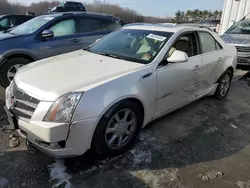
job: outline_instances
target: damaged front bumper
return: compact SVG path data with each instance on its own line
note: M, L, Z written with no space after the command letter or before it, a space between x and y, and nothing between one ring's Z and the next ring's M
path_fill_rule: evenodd
M29 142L36 148L41 151L51 156L58 158L63 158L77 156L84 154L91 146L92 134L95 129L96 118L92 118L87 120L83 120L78 122L68 123L54 123L39 121L34 121L26 122L22 120L17 118L7 107L4 107L11 127L17 130L19 134Z

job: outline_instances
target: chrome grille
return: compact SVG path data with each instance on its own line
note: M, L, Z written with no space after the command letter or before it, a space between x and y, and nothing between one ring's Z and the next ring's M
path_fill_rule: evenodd
M238 64L247 64L247 63L246 59L244 59L238 58L237 61Z
M40 101L39 100L35 98L30 96L22 91L18 88L17 87L15 83L13 83L13 93L12 93L14 98L16 102L14 106L11 111L14 115L23 120L29 122L32 116Z
M238 46L236 46L237 51L240 52L250 52L250 47Z

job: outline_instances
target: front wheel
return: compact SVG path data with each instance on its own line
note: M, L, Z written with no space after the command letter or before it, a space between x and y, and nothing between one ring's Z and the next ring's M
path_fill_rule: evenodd
M4 88L8 87L8 86L14 77L18 69L24 65L25 65L31 62L27 59L23 58L13 58L9 60L1 67L0 77L1 79L1 84Z
M97 155L101 157L114 156L118 155L124 152L129 149L129 148L134 142L140 130L142 121L142 114L138 105L130 101L119 103L116 107L109 109L101 119L97 127L93 138L92 147Z
M223 73L223 74L218 81L218 85L217 89L215 93L215 97L219 99L222 99L226 97L230 89L231 83L233 76L233 72L231 70L227 70L227 71Z

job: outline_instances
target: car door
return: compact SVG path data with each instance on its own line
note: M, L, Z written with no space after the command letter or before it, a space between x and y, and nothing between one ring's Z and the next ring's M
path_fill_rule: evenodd
M196 95L198 82L198 78L200 77L200 69L202 66L202 58L199 52L199 48L198 43L197 36L195 32L189 32L180 36L170 49L166 57L170 57L173 51L177 50L181 51L186 52L189 58L188 62L182 63L168 63L164 66L159 66L156 71L157 75L157 88L156 111L156 117L160 116L173 109L185 103L195 99Z
M39 44L39 50L38 55L40 59L61 54L77 50L79 49L78 41L79 43L78 36L78 32L76 26L76 20L73 16L72 18L66 18L59 21L58 21L51 26L50 26L45 30L49 30L54 32L54 37L47 39L41 39L40 43Z
M84 48L95 42L96 42L97 39L99 39L108 34L112 31L108 30L103 30L102 20L101 18L85 17L79 17L78 20L78 25L80 33L79 36L79 44L78 42L79 48Z
M221 73L220 69L221 71L224 64L226 55L224 50L220 44L219 43L209 32L203 31L199 31L198 34L200 44L201 48L203 63L201 70L202 77L200 77L201 90L203 90L212 86L217 80Z

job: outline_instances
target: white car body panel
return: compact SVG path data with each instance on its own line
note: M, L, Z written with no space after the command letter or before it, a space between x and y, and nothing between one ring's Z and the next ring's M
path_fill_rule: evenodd
M132 25L125 29L144 29L160 31L174 32L174 34L165 45L164 47L152 62L146 65L117 59L99 55L83 51L78 51L54 57L33 63L18 71L15 77L16 86L31 96L38 98L41 101L30 121L34 128L27 126L25 122L19 122L20 127L24 127L28 139L39 149L51 155L58 157L63 157L80 155L90 149L93 135L98 123L103 116L112 106L125 99L133 99L138 101L142 104L144 111L144 116L143 127L153 120L204 96L214 94L217 87L216 82L223 73L229 68L235 69L236 65L236 57L237 53L235 48L224 43L216 34L209 32L223 47L222 50L199 55L189 58L188 62L184 63L170 63L165 66L158 66L168 51L180 34L190 31L203 31L208 32L206 29L202 29L190 27L176 27ZM59 127L57 134L53 131L45 131L54 126L53 123L42 122L50 107L57 98L69 92L82 92L84 93L76 109L70 124L63 125L55 124L55 127ZM39 144L36 139L49 143L53 142L66 141L66 147L63 149L53 148ZM65 135L65 129L68 129L68 136ZM219 62L217 62L220 57L223 59ZM36 127L40 132L35 131Z
M157 76L157 89L156 112L156 116L158 117L162 115L171 108L179 105L187 98L191 95L196 93L198 88L199 69L195 70L194 69L199 66L200 68L202 65L202 60L201 55L196 55L198 56L191 57L188 62L184 63L173 63L163 67L161 67L156 70Z
M136 63L124 61L112 58L104 57L100 55L95 54L81 50L82 51L76 51L72 53L68 53L70 56L64 55L44 60L43 59L41 64L39 61L34 64L29 64L25 69L21 69L18 74L15 78L17 85L19 85L20 89L23 89L28 92L32 93L36 96L40 96L39 99L45 101L55 101L59 97L64 94L75 90L81 87L87 86L95 83L136 69L145 65ZM67 72L71 72L74 74L67 74ZM31 78L41 78L39 79L29 79ZM55 62L57 63L51 63L51 61Z

